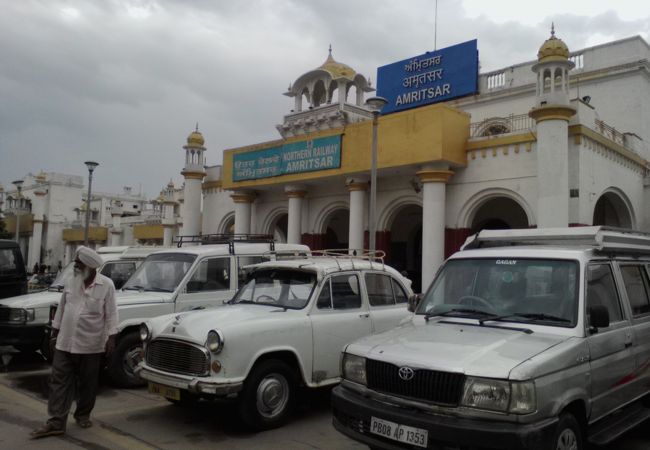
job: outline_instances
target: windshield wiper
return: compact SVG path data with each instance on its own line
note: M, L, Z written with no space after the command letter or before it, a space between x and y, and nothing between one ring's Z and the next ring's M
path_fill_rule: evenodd
M456 308L441 312L432 312L425 314L425 320L428 322L430 318L438 316L448 316L471 315L490 316L490 318L485 319L481 319L478 321L487 320L492 320L491 317L498 317L498 314L491 313L481 310L469 308Z
M141 291L139 290L144 290L144 287L139 285L134 285L132 286L124 287L123 290L136 290Z
M542 321L549 321L567 323L571 323L571 320L561 317L547 314L543 313L514 313L506 315L487 318L478 320L481 324L486 321L499 321L519 317L533 321L537 320Z
M166 289L162 288L151 287L144 289L145 291L160 292L173 292L173 290Z

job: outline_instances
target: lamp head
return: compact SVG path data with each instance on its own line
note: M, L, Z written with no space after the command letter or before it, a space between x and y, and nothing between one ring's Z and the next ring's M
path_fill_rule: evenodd
M371 97L366 100L365 105L373 114L379 114L383 108L388 102L385 98L377 96L375 97Z
M86 161L85 164L87 167L89 172L92 173L99 164L99 163L92 161Z

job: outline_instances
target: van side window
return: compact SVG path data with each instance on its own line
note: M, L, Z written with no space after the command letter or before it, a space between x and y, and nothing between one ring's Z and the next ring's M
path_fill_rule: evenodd
M216 258L206 259L200 262L190 280L188 281L186 289L187 293L193 293L210 291L225 290L230 289L230 257L220 257Z
M395 297L396 303L400 304L401 303L407 303L408 299L408 298L402 286L395 279L391 278L392 282L393 289Z
M246 278L246 274L244 270L245 266L256 264L272 260L270 256L254 255L256 256L238 256L237 259L238 283L238 287L244 284Z
M125 284L128 279L134 272L136 268L134 262L110 262L105 264L101 271L101 274L106 276L112 280L114 284L116 289L120 289Z
M361 307L361 299L359 287L359 281L357 275L340 275L331 277L332 297L332 303L333 309L356 309Z
M611 266L607 264L592 264L587 267L587 307L601 305L607 307L611 324L622 320L622 313L619 299L613 277Z
M320 294L317 300L317 309L332 309L331 292L330 285L330 281L328 278L323 284Z
M627 295L632 311L634 317L650 313L650 300L648 296L648 278L644 267L636 265L623 265L621 270Z
M366 273L364 276L368 293L369 302L371 306L379 306L394 305L395 301L391 284L391 278L385 275L373 273Z

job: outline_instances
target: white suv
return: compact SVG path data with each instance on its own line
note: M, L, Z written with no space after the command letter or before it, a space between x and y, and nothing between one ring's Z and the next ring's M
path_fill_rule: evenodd
M650 234L596 227L577 228L483 231L468 240L462 249L445 262L408 322L393 330L353 342L345 350L342 360L343 382L333 392L334 426L341 432L374 448L471 448L545 450L582 450L589 444L604 445L650 417L648 398L650 375Z
M238 410L243 420L251 427L261 429L279 426L288 419L299 385L316 388L340 382L339 355L346 344L354 339L393 328L412 314L407 311L407 300L412 293L409 280L382 263L348 257L326 256L264 263L253 266L247 282L227 306L209 311L166 316L149 321L142 326L142 337L145 343L145 359L139 367L139 375L150 382L150 390L176 402L188 401L201 397L209 398L239 396Z

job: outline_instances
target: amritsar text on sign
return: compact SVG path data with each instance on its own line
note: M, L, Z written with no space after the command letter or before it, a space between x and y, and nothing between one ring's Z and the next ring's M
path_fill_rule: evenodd
M261 150L235 154L233 158L233 181L238 181L258 179L290 174L339 168L341 161L341 135L337 135L310 140L290 143Z
M476 93L478 92L478 59L477 40L466 42L387 65L378 68L377 94L387 99L388 103L382 110L383 114L402 110Z

